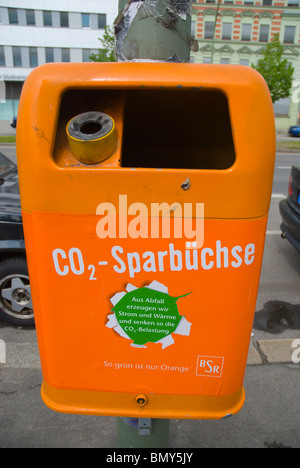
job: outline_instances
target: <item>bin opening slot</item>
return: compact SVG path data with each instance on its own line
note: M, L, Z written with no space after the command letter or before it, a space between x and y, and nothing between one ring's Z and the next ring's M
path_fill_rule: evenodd
M235 163L235 153L227 98L223 92L216 90L200 90L179 88L175 90L160 89L156 90L127 90L125 103L124 130L121 165L125 167L203 169L228 169Z
M80 166L77 160L73 158L67 141L66 126L71 119L82 113L94 111L104 112L112 117L116 122L118 138L121 145L114 157L116 161L111 166L120 167L192 169L229 169L234 163L236 157L234 147L228 102L225 94L221 90L195 89L187 88L167 89L162 87L158 89L71 89L66 91L62 97L57 127L57 131L53 154L55 162L62 167L70 166L75 167ZM97 133L100 129L99 125L94 122L87 122L79 129L85 134L89 135ZM101 167L111 163L110 158L101 163Z

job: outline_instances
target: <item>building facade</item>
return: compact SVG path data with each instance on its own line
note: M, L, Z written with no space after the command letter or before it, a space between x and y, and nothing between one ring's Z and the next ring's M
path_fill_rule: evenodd
M112 25L118 13L118 0L52 0L50 4L45 0L1 0L0 13L0 120L8 120L17 113L20 94L25 79L36 66L52 62L87 62L91 53L97 52L100 45L99 40L102 36L106 25Z
M191 56L195 63L208 63L242 65L251 66L252 64L256 65L262 57L262 51L264 47L272 38L274 34L279 33L281 42L284 46L284 56L295 68L293 87L291 97L277 101L274 105L277 131L286 131L289 126L298 123L298 116L300 96L300 43L300 15L299 0L222 0L218 10L218 0L198 0L193 3L193 33L199 44L199 50Z

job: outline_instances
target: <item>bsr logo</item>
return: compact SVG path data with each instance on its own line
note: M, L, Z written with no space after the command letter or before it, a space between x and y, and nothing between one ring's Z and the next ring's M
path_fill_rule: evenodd
M198 356L196 375L198 376L217 377L221 377L222 375L224 360L224 358L220 357L216 357Z

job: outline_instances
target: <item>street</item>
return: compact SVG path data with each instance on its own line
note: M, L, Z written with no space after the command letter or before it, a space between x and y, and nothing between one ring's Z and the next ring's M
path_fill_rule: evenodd
M286 241L282 239L279 232L280 230L281 219L278 207L280 200L286 197L288 192L288 185L291 165L300 164L300 154L277 154L272 195L267 232L263 265L257 307L258 311L268 300L278 300L290 302L296 304L300 302L299 297L300 261L300 257L292 246Z
M300 301L299 292L300 270L300 256L287 240L282 239L280 233L281 220L278 208L279 201L286 197L291 165L300 163L300 153L277 153L274 181L261 278L251 345L245 379L246 403L238 415L221 421L171 420L169 448L175 449L186 448L300 448L299 380L300 364L292 363L291 357L293 350L291 343L300 337ZM40 397L40 390L42 382L35 329L20 329L0 322L0 448L59 448L96 447L110 448L117 447L117 419L109 417L77 416L54 413L43 404ZM0 151L16 162L15 146L2 145ZM1 341L6 347L1 349ZM286 317L292 317L291 323Z

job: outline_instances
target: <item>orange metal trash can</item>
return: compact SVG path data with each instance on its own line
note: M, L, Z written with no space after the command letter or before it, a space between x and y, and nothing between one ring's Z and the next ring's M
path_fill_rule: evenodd
M154 63L52 64L39 67L31 73L23 88L18 116L17 149L23 222L38 341L43 375L42 398L49 407L60 412L134 417L218 419L240 411L245 399L243 384L259 282L272 186L275 154L275 137L273 108L267 85L259 74L248 67L210 65Z

